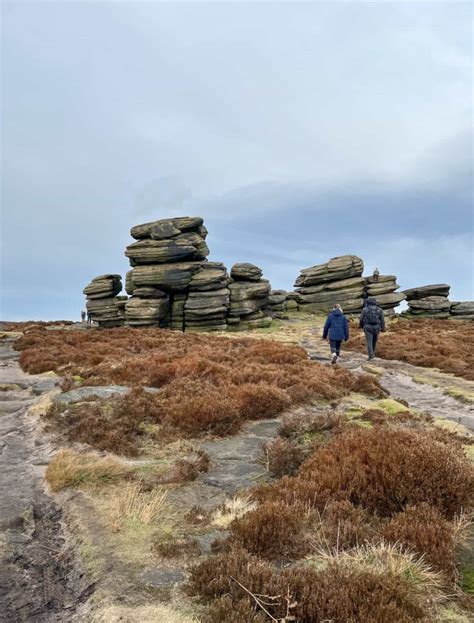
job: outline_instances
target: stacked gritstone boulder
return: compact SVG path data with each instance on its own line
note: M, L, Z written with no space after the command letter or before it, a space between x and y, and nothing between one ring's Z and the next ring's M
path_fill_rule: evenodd
M377 277L371 276L365 278L365 291L367 296L376 298L378 305L385 310L386 314L391 315L395 313L394 307L398 306L406 297L403 292L395 292L400 287L396 282L396 276L390 275L380 275Z
M125 255L129 258L132 270L127 273L126 288L131 297L126 306L126 318L129 325L168 326L182 330L225 330L230 294L227 288L230 279L224 264L206 261L209 251L205 239L208 234L201 217L181 217L156 221L133 227L130 234L137 240L126 248Z
M452 302L450 310L450 318L454 319L463 320L474 320L474 301L465 301L461 302Z
M435 284L413 288L404 291L408 305L408 311L403 314L405 316L423 318L423 317L444 319L449 317L450 313L451 303L448 298L450 286L446 284Z
M125 317L126 296L116 296L121 292L122 288L121 276L116 274L107 274L96 277L84 288L83 292L86 296L86 308L92 321L97 322L100 328L109 328L123 326Z
M271 290L269 301L269 307L270 315L275 318L283 318L287 311L287 295L288 293L284 290Z
M232 330L242 330L267 327L271 325L272 319L268 311L270 304L271 287L269 281L262 278L262 270L253 264L245 263L238 263L231 268L231 282L228 287L230 291L230 301L229 314L227 320L228 328Z
M316 313L327 313L338 302L346 313L357 313L363 308L363 295L366 282L362 276L364 266L361 258L353 255L347 255L333 258L326 263L303 269L295 284L297 295L298 310Z

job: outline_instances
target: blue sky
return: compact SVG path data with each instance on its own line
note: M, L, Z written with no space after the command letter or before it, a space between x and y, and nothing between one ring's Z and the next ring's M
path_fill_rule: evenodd
M2 319L77 318L83 303L82 288L96 274L127 271L124 251L132 224L177 215L202 215L210 232L211 259L225 262L252 261L261 266L275 288L290 289L300 269L341 254L356 253L364 259L367 268L398 275L402 288L437 282L451 283L451 300L473 299L472 122L472 6L466 2L383 2L244 3L64 2L3 2L2 13Z

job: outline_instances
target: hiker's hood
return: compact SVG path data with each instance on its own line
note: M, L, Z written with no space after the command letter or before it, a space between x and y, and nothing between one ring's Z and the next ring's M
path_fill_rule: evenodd
M343 315L343 312L339 309L334 309L331 313L334 315L340 316L338 315Z

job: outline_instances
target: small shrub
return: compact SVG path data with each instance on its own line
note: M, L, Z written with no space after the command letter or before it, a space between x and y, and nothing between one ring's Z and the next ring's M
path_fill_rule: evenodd
M230 596L225 596L212 602L207 612L202 620L202 623L268 623L269 619L262 611L259 612L255 603L252 604L249 599L245 599L234 601Z
M293 558L301 556L308 548L308 540L305 533L308 523L308 518L304 509L275 502L267 502L230 524L231 541L237 543L252 553L270 560L284 558Z
M236 580L252 592L256 594L264 594L269 586L273 573L270 564L262 561L257 557L250 554L242 548L236 547L225 553L215 555L208 558L192 569L187 589L190 594L198 595L205 600L211 600L228 594L234 602L248 598L248 593L240 587Z
M208 471L210 462L210 458L208 454L201 450L199 450L195 459L178 459L172 466L169 472L157 480L158 482L165 483L181 483L193 481L201 474Z
M130 474L130 469L125 465L114 459L108 457L100 458L93 455L82 454L68 450L60 450L55 456L47 468L45 477L52 491L56 491L68 487L79 487L112 483Z
M108 509L112 527L115 531L119 531L124 522L129 521L144 525L149 525L154 523L165 515L166 509L166 502L167 492L163 490L157 489L151 492L142 492L139 482L138 484L130 484L118 490L112 498Z
M377 532L377 519L371 515L361 507L356 507L347 500L340 501L330 501L320 516L317 528L316 546L319 550L336 551L355 547L363 544L373 539Z
M304 412L286 416L283 419L278 432L281 437L291 439L300 440L304 441L308 439L312 440L320 437L339 433L347 427L347 421L341 414L334 411L330 411L323 413L308 413Z
M172 540L162 540L162 536L160 533L152 538L152 544L151 548L153 552L164 558L180 558L197 556L202 552L198 542L194 539L185 538Z
M308 454L308 450L302 446L286 439L277 439L266 443L263 448L265 459L269 472L275 477L280 477L284 475L294 475L304 461Z
M423 555L426 561L436 569L442 571L453 580L456 575L456 525L444 518L440 511L423 503L417 506L409 507L404 511L394 516L383 528L381 532L382 536L388 541L401 544L414 551L419 555Z

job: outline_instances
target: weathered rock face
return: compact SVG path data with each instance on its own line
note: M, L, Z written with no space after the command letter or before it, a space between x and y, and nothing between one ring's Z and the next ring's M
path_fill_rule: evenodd
M270 294L269 301L269 308L272 316L278 318L283 318L287 310L287 292L284 290L272 290Z
M450 286L446 284L434 284L416 288L412 288L404 291L408 304L408 310L403 314L407 316L418 317L443 318L448 318L450 313L451 303L448 298Z
M151 222L131 228L131 236L137 240L126 248L125 255L129 258L132 269L126 276L126 292L133 296L125 310L127 325L142 325L168 326L182 330L225 330L229 321L234 327L240 323L241 316L246 318L250 326L266 326L270 320L265 313L254 315L269 305L270 284L261 278L262 270L251 264L236 264L232 270L232 279L223 263L207 261L209 250L205 241L207 233L201 217L184 217Z
M327 263L318 265L302 270L300 276L296 279L295 287L304 287L321 284L321 283L335 281L352 277L361 277L364 267L362 259L353 255L346 255L333 258Z
M406 294L407 301L422 299L426 297L437 296L448 297L450 290L450 286L446 284L436 284L432 285L422 286L421 287L404 290L405 296Z
M233 330L241 330L249 328L261 328L269 326L272 320L269 312L271 288L269 281L261 278L262 270L258 267L251 264L238 263L234 265L231 270L232 281L228 286L230 293L230 301L228 321L229 327Z
M347 313L359 311L363 305L363 297L365 282L362 276L363 268L363 262L361 258L351 255L332 258L329 262L302 270L295 283L297 295L296 299L299 309L316 313L327 313L338 302Z
M405 298L405 293L396 292L399 286L394 275L383 275L363 277L363 262L361 258L351 255L334 258L327 263L302 270L300 275L296 281L296 292L287 294L287 309L293 309L295 300L299 309L315 313L328 313L336 303L340 304L345 313L361 313L366 297L375 297L379 306L385 310L393 312L393 308L400 304Z
M450 314L453 319L468 320L474 320L474 301L465 301L461 302L453 302L451 305Z
M83 292L87 297L89 299L97 299L114 297L121 292L122 288L121 276L117 274L108 274L104 275L101 275L92 279L91 283L84 288Z
M101 328L110 328L124 325L123 324L125 316L124 308L127 297L117 296L122 289L121 276L116 274L108 274L96 277L84 288L83 293L86 294L86 308L91 320L98 323Z
M235 281L259 281L263 275L263 271L258 267L252 264L248 263L237 263L232 266L231 272L231 278Z

